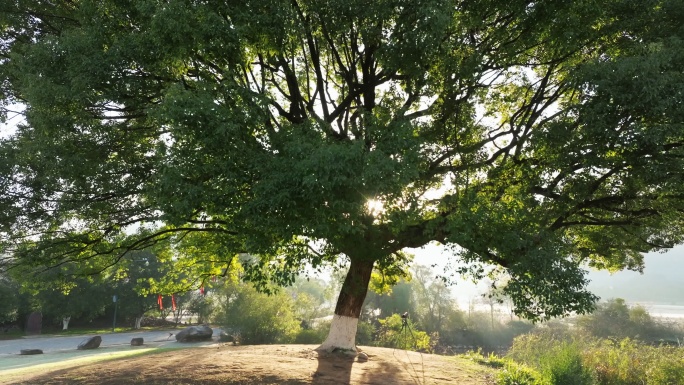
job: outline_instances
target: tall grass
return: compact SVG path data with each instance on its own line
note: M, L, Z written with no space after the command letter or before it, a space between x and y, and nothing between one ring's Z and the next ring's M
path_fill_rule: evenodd
M481 350L476 352L469 352L462 355L463 358L471 360L481 365L501 369L496 376L496 385L551 385L542 379L541 375L535 370L523 364L518 363L508 358L499 357L493 354L483 355Z
M538 371L543 382L551 385L684 385L684 348L674 347L659 347L647 345L637 341L629 339L618 341L588 337L579 333L560 335L547 332L541 332L522 336L517 338L507 356L508 358L531 367Z
M607 340L602 340L590 347L584 357L586 363L593 368L599 384L606 385L677 385L684 384L684 349L675 347L657 347L645 345L633 340L627 339L618 342Z
M542 379L553 385L592 385L594 381L593 371L584 364L580 346L575 342L564 341L543 354L540 358L539 365Z

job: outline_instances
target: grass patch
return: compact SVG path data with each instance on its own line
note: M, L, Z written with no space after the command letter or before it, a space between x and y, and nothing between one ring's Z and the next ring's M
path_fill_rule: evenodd
M499 357L493 354L486 356L479 351L475 352L474 351L458 356L464 359L482 366L498 369L494 379L496 385L549 385L549 383L543 379L542 375L534 369L518 363L510 359Z
M497 356L493 354L489 354L488 356L483 355L481 351L471 351L457 357L459 357L474 362L480 365L487 366L493 368L500 368L504 367L507 362L507 360Z
M23 333L19 330L9 330L11 331L4 332L0 332L0 340L10 340L19 339L23 337Z
M71 328L65 331L64 330L44 331L44 334L48 335L67 336L73 336L95 334L108 334L114 332L115 333L132 332L153 331L157 331L170 330L173 328L167 327L141 327L140 329L136 329L128 327L116 327L112 332L112 328L91 328L77 327L75 328Z
M44 328L42 334L45 336L73 336L97 334L107 334L112 333L112 328L97 328L75 327L67 330ZM170 327L155 327L151 326L149 327L142 327L138 329L127 327L118 327L114 329L114 333L153 331L158 331L173 330L176 328ZM26 335L22 330L14 329L7 332L2 332L0 329L0 340L13 340L25 337Z

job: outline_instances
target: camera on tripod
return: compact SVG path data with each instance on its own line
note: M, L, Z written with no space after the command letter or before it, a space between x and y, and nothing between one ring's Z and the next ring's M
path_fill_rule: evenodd
M408 311L399 314L401 321L401 329L396 333L395 340L395 349L399 344L402 349L406 349L410 346L412 346L408 344L410 338L413 342L413 350L416 346L416 340L413 331L409 322L409 312Z

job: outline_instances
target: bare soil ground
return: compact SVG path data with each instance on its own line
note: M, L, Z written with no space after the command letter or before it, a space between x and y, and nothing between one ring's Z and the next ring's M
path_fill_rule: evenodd
M277 384L294 385L306 384L325 385L360 384L371 385L438 384L491 385L494 371L463 358L441 356L383 348L364 347L360 349L370 357L366 362L359 361L358 357L343 353L318 353L313 345L273 345L239 346L222 345L212 347L171 350L162 350L158 353L89 364L46 372L38 369L4 384L22 384L63 385L69 384L94 385L140 384L149 385L179 385L192 384L215 385ZM8 378L0 378L0 383Z

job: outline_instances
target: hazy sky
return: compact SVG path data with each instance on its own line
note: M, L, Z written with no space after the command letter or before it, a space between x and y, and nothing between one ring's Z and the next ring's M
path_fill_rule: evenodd
M606 271L598 271L594 270L589 272L589 277L592 282L589 286L590 290L607 287L613 289L611 297L622 297L626 295L620 292L623 285L640 285L651 286L664 274L671 276L684 276L684 245L680 245L664 253L650 253L645 255L645 268L643 274L632 271L620 271L612 274ZM436 273L441 273L445 271L446 262L449 258L450 252L442 246L432 244L423 248L410 250L415 256L414 263L430 266L434 264ZM481 294L487 291L488 282L481 282L477 284L459 278L457 284L451 288L454 296L462 307L471 300L480 298ZM681 292L684 297L684 279L681 279Z

